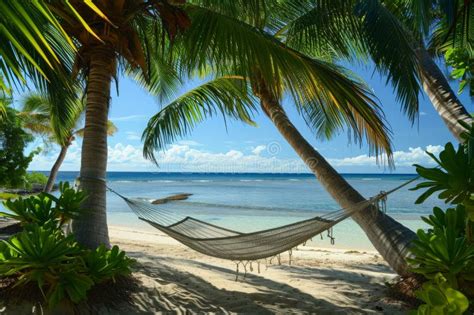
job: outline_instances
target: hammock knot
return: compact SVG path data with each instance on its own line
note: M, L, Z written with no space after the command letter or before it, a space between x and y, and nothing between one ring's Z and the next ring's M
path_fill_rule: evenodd
M378 209L384 213L388 212L387 211L387 200L388 194L384 191L380 191L379 196L380 196L377 203L377 207L380 208Z

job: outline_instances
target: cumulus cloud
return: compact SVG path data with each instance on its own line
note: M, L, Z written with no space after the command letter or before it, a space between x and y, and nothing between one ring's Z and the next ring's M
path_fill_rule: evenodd
M181 143L172 145L165 151L156 154L161 171L210 172L289 172L301 173L309 171L304 163L298 158L283 158L276 155L260 154L266 149L266 145L259 145L253 148L250 154L238 150L232 149L225 152L214 152L208 151L193 143L185 144ZM113 171L157 171L155 164L143 158L141 146L119 143L108 147L108 170ZM394 161L398 169L413 171L412 164L433 165L432 159L424 152L429 151L437 155L442 149L440 145L430 145L424 148L418 147L409 149L405 151L394 151ZM361 172L369 170L376 172L380 171L375 158L367 155L361 155L352 157L338 158L328 158L329 162L338 169L345 171ZM31 164L29 169L40 170L50 169L59 151L55 149L44 155L36 156ZM63 166L61 170L78 170L80 163L80 147L75 143L70 148Z
M262 152L266 150L266 145L259 145L255 147L254 147L251 152L256 155L260 155Z
M436 155L444 148L439 145L429 145L425 148L418 147L414 148L409 147L408 151L395 151L393 154L394 162L397 167L407 166L411 166L414 164L431 164L433 163L432 159L424 152L426 151L430 152ZM365 154L359 156L335 159L328 159L330 163L334 166L371 166L376 165L377 160L375 156L369 156Z

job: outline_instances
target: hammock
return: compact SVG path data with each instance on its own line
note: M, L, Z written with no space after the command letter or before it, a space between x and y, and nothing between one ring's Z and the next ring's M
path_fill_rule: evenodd
M387 196L418 179L414 178L387 192L382 192L374 197L356 204L350 208L342 209L320 216L275 228L249 233L243 233L214 225L188 216L178 222L171 211L164 209L163 204L154 204L142 199L130 199L125 197L108 187L109 190L123 199L140 219L187 246L205 255L231 260L238 262L251 261L274 257L289 250L291 264L291 250L317 235L326 231L333 244L334 240L332 233L332 227L355 213L355 212L375 206L375 209L379 209L379 204L384 205Z

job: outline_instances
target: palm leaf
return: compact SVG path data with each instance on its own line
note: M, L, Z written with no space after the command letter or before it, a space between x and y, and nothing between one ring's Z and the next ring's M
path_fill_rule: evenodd
M146 128L143 133L142 138L144 142L143 154L146 158L156 162L155 151L164 149L167 145L175 140L188 134L198 124L202 122L207 118L220 114L225 118L229 118L241 121L248 124L253 125L252 115L256 109L254 104L256 100L249 94L245 81L237 77L221 77L205 83L193 89L182 95L164 107L155 115L150 119Z
M387 78L387 82L391 82L397 94L397 98L407 116L414 122L418 113L420 86L418 75L419 66L413 46L415 40L408 29L403 26L394 12L401 9L395 6L388 8L376 0L364 1L354 1L336 0L332 1L318 0L311 9L289 23L286 30L288 45L296 49L310 53L317 56L323 54L325 50L332 50L334 56L341 58L363 60L369 58L373 60L378 71ZM392 4L389 0L385 5Z

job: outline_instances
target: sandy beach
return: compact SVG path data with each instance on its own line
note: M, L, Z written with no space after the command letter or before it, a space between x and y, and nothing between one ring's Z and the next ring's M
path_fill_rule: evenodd
M388 297L385 283L396 276L376 252L338 249L331 249L306 246L294 251L292 265L288 265L288 255L282 253L281 266L275 260L268 268L262 263L259 274L255 263L251 272L247 265L248 273L244 278L242 271L236 282L236 267L234 262L201 255L153 229L139 229L122 226L109 226L111 241L119 246L138 262L133 275L140 280L141 292L133 294L134 305L124 305L119 308L121 314L141 313L146 314L161 313L209 313L228 314L232 313L261 314L277 313L282 314L402 314L407 310L401 303Z

